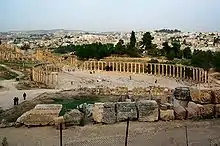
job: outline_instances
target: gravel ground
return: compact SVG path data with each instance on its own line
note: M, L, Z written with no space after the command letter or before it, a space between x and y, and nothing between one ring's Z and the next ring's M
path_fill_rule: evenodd
M210 145L210 138L214 139L211 142L212 144L220 142L220 120L208 120L199 122L187 121L159 122L150 123L148 122L130 122L129 133L129 137L128 146L147 146L145 145L154 146L186 146L185 129L186 124L188 128L188 135L189 145L200 146L206 146ZM126 123L122 122L117 124L107 125L88 125L84 127L71 127L63 131L63 143L67 146L124 146ZM53 127L49 127L29 128L24 127L20 128L10 128L0 129L0 141L5 135L7 138L10 146L59 146L59 131Z

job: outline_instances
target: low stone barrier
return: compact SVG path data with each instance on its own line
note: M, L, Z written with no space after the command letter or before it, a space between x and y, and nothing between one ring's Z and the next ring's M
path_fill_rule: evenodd
M35 108L25 113L20 117L18 118L16 122L19 123L29 126L52 125L54 124L54 119L58 117L60 112L62 108L62 105L58 104L38 104L40 105L36 105Z

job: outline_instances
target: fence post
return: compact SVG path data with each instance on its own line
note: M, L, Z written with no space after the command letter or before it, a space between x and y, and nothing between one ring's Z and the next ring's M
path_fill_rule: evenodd
M129 124L129 117L127 120L126 135L125 142L125 146L127 146L128 140L128 136Z
M187 126L185 126L185 130L186 138L186 146L188 146L189 145L188 140L188 135Z
M62 146L62 123L60 123L60 146Z

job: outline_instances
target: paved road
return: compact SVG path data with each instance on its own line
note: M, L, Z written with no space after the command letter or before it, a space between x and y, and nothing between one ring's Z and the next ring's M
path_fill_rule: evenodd
M207 121L202 121L198 122L186 121L160 122L155 122L151 123L147 122L131 122L129 130L129 139L128 146L186 146L185 131L184 125L188 125L188 130L189 146L209 146L210 144L209 138L213 138L212 144L220 142L220 120L211 120ZM119 124L105 125L88 125L84 127L72 127L67 129L63 131L63 143L66 146L124 146L126 123L117 123ZM59 146L59 130L57 130L53 127L49 127L29 128L24 127L22 128L8 128L0 130L0 142L4 135L8 138L9 145L14 146L18 145L25 146Z

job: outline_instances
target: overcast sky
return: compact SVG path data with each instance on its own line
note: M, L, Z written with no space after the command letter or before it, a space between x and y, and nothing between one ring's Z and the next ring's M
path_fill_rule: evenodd
M220 31L220 0L0 0L0 31L19 30L55 29L87 30L90 31L122 31L141 30L145 31L163 28L176 28L185 31Z

